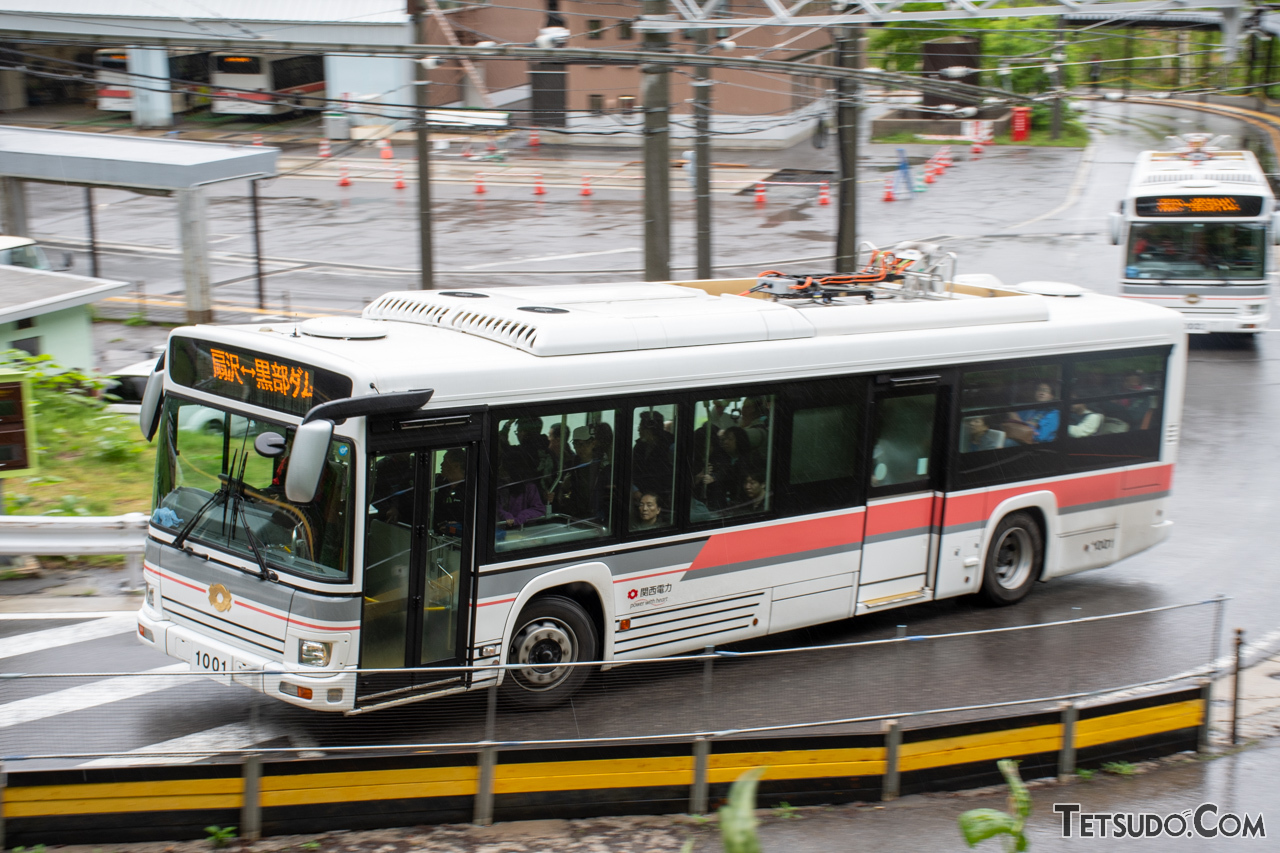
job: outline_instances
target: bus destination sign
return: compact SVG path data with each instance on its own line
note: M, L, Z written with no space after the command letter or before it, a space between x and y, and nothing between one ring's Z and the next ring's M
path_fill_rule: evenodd
M232 399L296 415L304 414L317 404L350 396L352 380L340 374L266 354L254 352L231 346L186 338L175 338L171 346L170 375L178 384Z
M1249 217L1258 216L1262 211L1263 198L1257 196L1152 196L1135 198L1135 214L1139 217Z

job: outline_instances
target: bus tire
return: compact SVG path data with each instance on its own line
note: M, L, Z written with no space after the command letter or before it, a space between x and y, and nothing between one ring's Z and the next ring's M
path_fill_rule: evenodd
M1041 574L1044 557L1044 537L1040 525L1031 513L1019 511L1005 516L995 528L986 556L980 596L988 605L1001 606L1013 604L1026 597Z
M564 703L577 691L590 675L591 667L564 667L557 664L596 660L599 643L597 631L590 616L576 601L562 596L548 595L533 599L520 614L507 657L509 664L534 664L528 667L508 670L503 681L503 691L505 698L516 704L530 708L552 708Z

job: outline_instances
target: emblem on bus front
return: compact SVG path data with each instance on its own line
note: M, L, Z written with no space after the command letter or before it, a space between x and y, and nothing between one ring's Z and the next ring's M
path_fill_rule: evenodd
M224 612L230 609L232 605L232 596L224 585L220 584L215 584L209 588L208 593L209 602L218 612Z
M1185 301L1189 304L1197 304L1201 299L1200 295L1194 294L1190 294L1185 297Z

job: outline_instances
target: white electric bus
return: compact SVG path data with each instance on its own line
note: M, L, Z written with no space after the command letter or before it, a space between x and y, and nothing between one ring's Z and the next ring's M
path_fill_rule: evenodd
M323 107L325 91L324 57L318 54L308 55L215 52L211 55L213 96L211 112L215 114L258 115L281 114L304 108L319 109Z
M169 51L169 74L172 91L172 108L174 112L184 112L208 103L209 65L209 52ZM112 48L95 50L94 56L97 109L105 111L128 112L133 111L133 94L128 71L128 55L125 49ZM161 85L163 81L157 80L148 85Z
M500 688L530 707L561 703L588 675L565 662L644 660L931 600L976 593L996 605L1019 601L1040 581L1105 566L1164 540L1184 384L1185 336L1174 313L1059 283L1033 282L1008 289L990 276L942 276L932 246L882 253L854 282L814 284L767 274L752 297L739 295L756 280L396 292L370 303L362 317L176 329L144 395L140 423L158 443L156 498L145 555L146 599L137 619L140 640L203 671L307 708L351 714L492 685L495 674L423 672L423 667L511 664Z
M1268 180L1251 151L1214 149L1209 134L1187 134L1177 141L1183 143L1175 150L1141 152L1119 213L1112 213L1111 241L1125 245L1121 295L1176 310L1183 315L1188 333L1224 332L1254 334L1268 327L1275 266L1273 245L1278 237L1275 204Z

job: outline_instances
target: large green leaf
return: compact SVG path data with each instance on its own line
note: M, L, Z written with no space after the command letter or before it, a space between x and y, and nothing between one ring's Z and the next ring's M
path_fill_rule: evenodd
M969 847L973 847L980 842L1001 835L1009 835L1016 839L1021 835L1019 821L1011 815L999 810L987 808L968 810L959 816L958 821L963 836Z
M755 814L756 791L759 780L767 768L759 767L745 772L732 784L727 804L719 809L721 838L725 853L760 853L761 849L756 831L757 821Z

